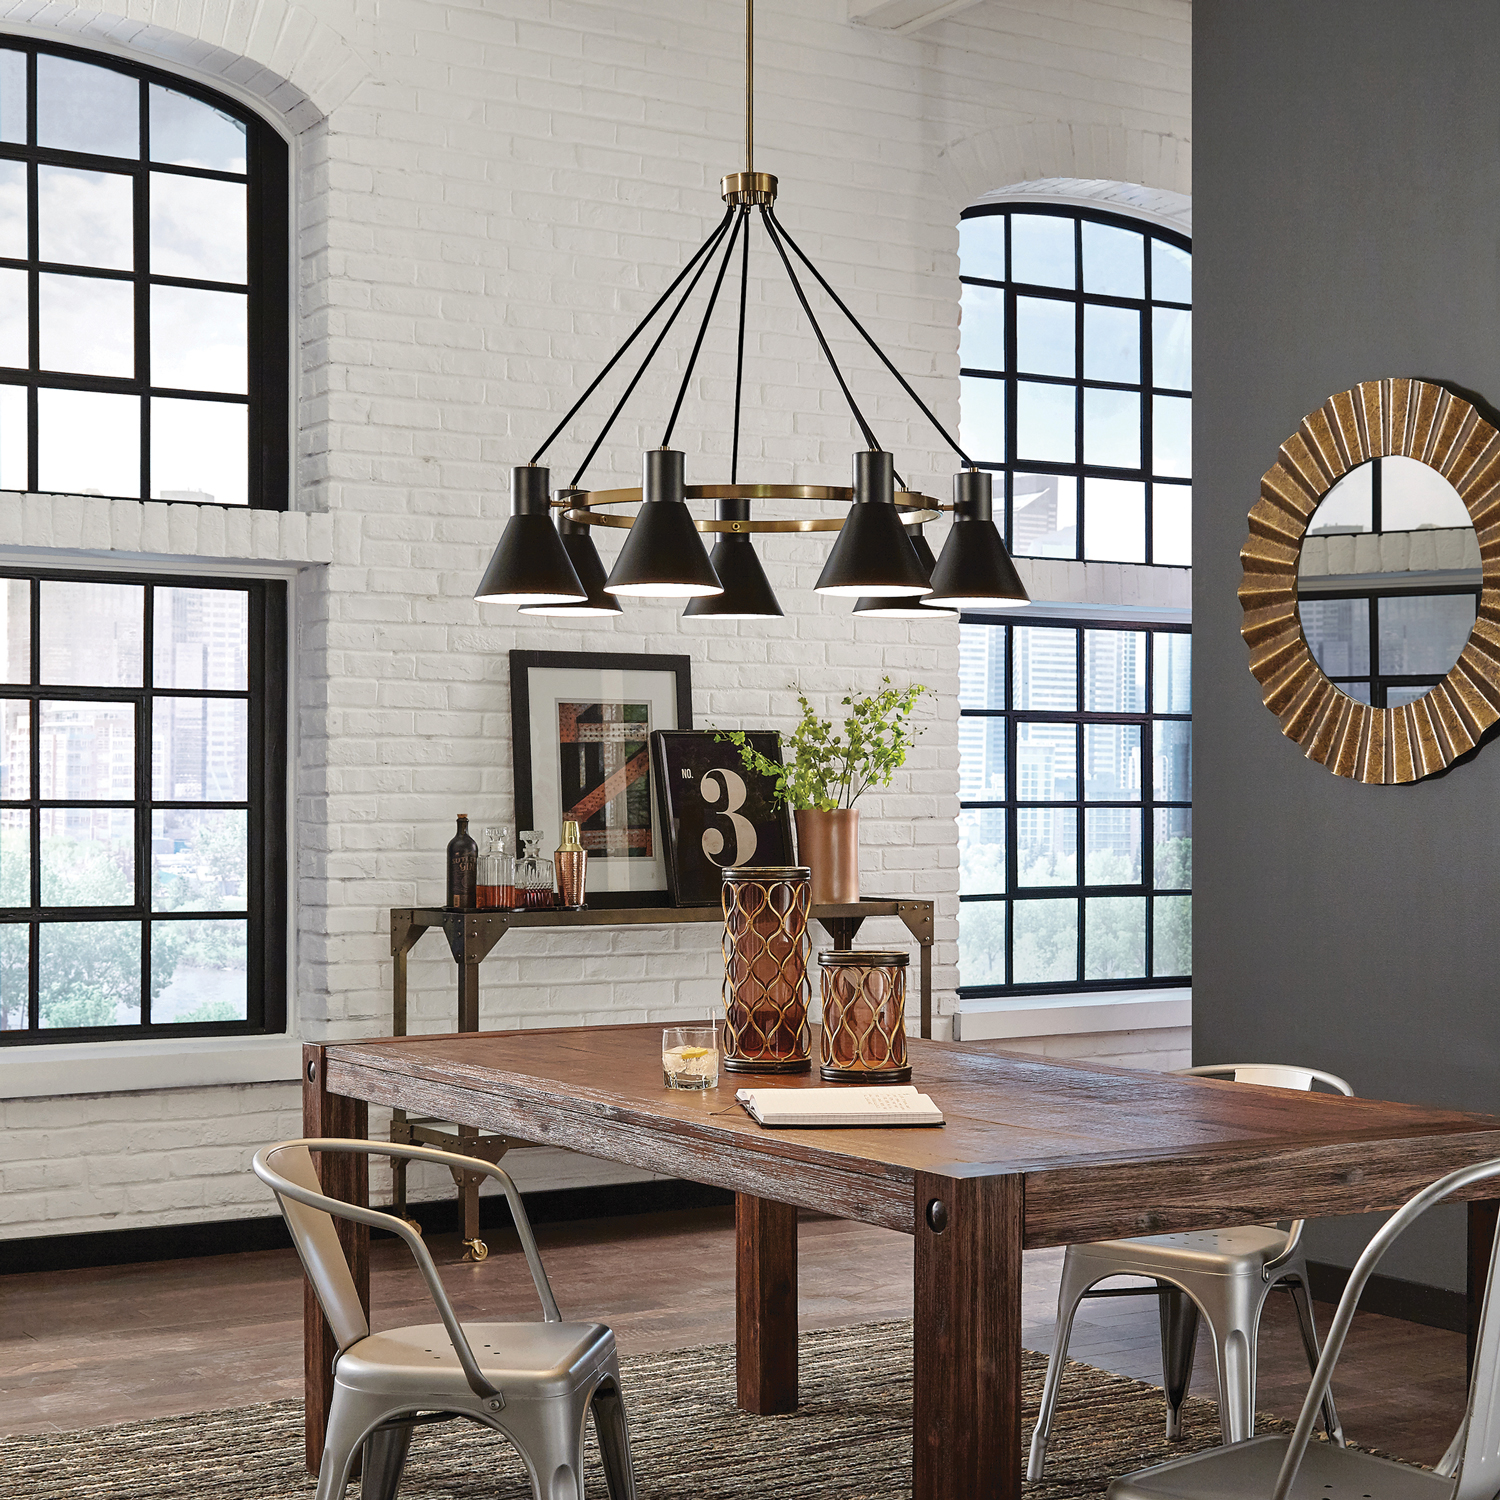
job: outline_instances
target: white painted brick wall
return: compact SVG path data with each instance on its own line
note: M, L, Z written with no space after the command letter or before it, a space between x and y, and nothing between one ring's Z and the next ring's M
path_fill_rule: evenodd
M956 959L956 625L862 621L811 592L828 543L776 536L761 551L786 619L717 625L644 601L613 622L530 621L470 596L504 519L506 469L521 462L721 213L716 178L740 163L741 8L737 0L486 0L303 0L90 0L8 0L0 25L46 30L164 60L281 107L298 135L298 512L283 517L173 514L182 507L0 498L0 546L308 562L297 581L296 1022L309 1039L381 1033L389 1026L388 907L440 899L442 852L459 810L479 825L512 820L507 658L510 648L690 653L695 723L787 725L794 682L826 708L849 687L921 680L934 689L925 738L895 786L862 802L864 891L938 900L937 1008L951 1012ZM757 166L782 176L781 217L947 424L957 424L957 212L982 191L1029 177L1120 178L1167 191L1188 191L1188 0L993 0L909 39L846 24L843 0L761 0ZM268 1210L245 1166L254 1145L299 1128L294 1086L266 1085L5 1103L1 1154L5 1236L168 1223ZM483 1024L500 1028L706 1015L719 999L716 937L710 928L510 937L484 969ZM845 484L857 438L783 279L760 241L752 265L744 463L752 478ZM834 315L828 327L851 382L909 479L945 494L951 466L939 443ZM692 481L725 476L734 349L724 326L710 336L677 433ZM640 449L657 443L682 354L650 376L589 475L595 483L636 483ZM451 1026L452 965L429 937L410 966L414 1028ZM1109 599L1122 586L1060 572L1049 596ZM534 1186L573 1180L579 1167L536 1152ZM583 453L584 421L554 451L559 482Z

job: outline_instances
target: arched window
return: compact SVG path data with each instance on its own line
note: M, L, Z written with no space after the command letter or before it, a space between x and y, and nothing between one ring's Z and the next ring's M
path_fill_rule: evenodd
M0 39L0 488L283 508L287 507L289 350L287 147L274 130L250 109L195 83L111 56L5 36Z
M960 224L962 408L960 441L980 465L1004 475L1007 538L1015 555L1182 566L1190 565L1191 257L1188 239L1148 221L1078 207L1018 203L977 205L965 211Z
M1060 608L1052 617L963 615L960 633L960 994L964 997L1186 985L1191 966L1191 642L1185 626L1107 618L1096 608L1083 620ZM1188 239L1149 221L1061 204L998 202L968 209L960 224L962 443L995 477L1010 545L1016 556L1172 566L1190 566L1191 257Z

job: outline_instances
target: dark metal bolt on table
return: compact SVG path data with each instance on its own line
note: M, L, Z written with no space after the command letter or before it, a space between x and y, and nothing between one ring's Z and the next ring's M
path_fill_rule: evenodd
M428 929L442 929L457 966L457 1032L479 1031L479 965L512 928L589 928L642 925L722 924L722 910L716 906L521 911L402 908L390 910L393 981L392 1036L407 1036L407 956ZM835 949L849 949L866 918L893 917L903 922L920 948L920 1037L932 1037L932 961L934 902L902 899L813 906L811 914L826 930ZM497 1163L512 1147L534 1144L396 1109L392 1111L390 1139L398 1144L425 1144ZM463 1241L468 1255L478 1262L486 1258L489 1248L479 1236L478 1193L480 1179L474 1174L455 1174L463 1215ZM392 1160L392 1212L408 1218L405 1161Z

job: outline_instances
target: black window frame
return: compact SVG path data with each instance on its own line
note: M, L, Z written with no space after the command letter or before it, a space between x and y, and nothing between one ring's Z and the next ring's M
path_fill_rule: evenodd
M0 258L0 268L28 271L29 368L0 367L0 383L26 387L28 416L27 492L42 493L38 483L38 389L63 389L141 397L140 494L110 498L150 501L150 396L245 404L247 412L247 509L289 509L290 449L290 276L289 145L260 114L241 102L174 73L92 49L0 34L0 48L26 55L27 145L0 142L0 159L27 163L28 258ZM247 184L247 282L237 285L149 272L149 179L152 172ZM247 388L244 396L150 385L150 286L245 292L247 299ZM39 275L58 272L134 283L135 373L129 378L42 371L39 364ZM129 175L133 181L134 269L128 272L39 260L37 169L41 164ZM44 53L115 71L140 82L140 155L136 160L39 147L36 142L36 58ZM242 174L150 162L148 92L152 83L198 100L246 125L246 173ZM225 503L172 500L173 504Z
M284 580L188 574L0 567L0 579L30 579L31 684L0 684L0 700L126 702L135 704L135 798L126 803L40 797L39 757L40 716L34 707L29 716L31 746L28 797L4 800L0 811L29 810L31 826L30 906L0 908L0 925L27 923L29 931L27 1026L0 1032L0 1047L192 1036L235 1036L285 1033L287 1026L287 849L288 665L287 586ZM212 800L153 799L151 709L156 698L247 700L247 895L245 911L153 913L151 909L151 812L162 808L209 809L226 805ZM45 922L140 921L142 945L142 1022L134 1025L41 1028L39 1012L39 929ZM143 585L142 687L50 685L40 682L40 581ZM155 922L211 919L217 916L247 920L246 1020L158 1024L150 1021L151 926ZM248 651L246 691L158 688L153 683L154 588L239 590L248 594ZM135 811L135 901L131 906L49 907L40 904L40 812L44 807L96 806Z
M1153 724L1167 722L1191 722L1192 714L1155 712L1155 638L1165 634L1192 635L1187 623L1036 614L1019 617L967 611L960 614L960 623L1005 629L1003 708L960 707L960 719L1005 720L1005 796L959 794L961 811L1000 810L1005 816L1006 890L994 893L960 893L960 905L1005 904L1005 979L1004 983L962 984L958 986L959 1000L1102 991L1191 987L1192 975L1154 976L1154 899L1192 895L1192 888L1154 888L1154 813L1158 810L1191 810L1193 802L1155 797ZM1015 905L1021 902L1071 897L1078 901L1078 945L1075 978L1017 983L1014 979ZM1015 628L1067 629L1076 633L1077 694L1073 711L1012 708L1015 666ZM1104 630L1147 635L1143 713L1087 711L1084 632ZM1145 973L1141 977L1084 979L1088 899L1120 896L1145 898ZM1018 796L1017 726L1022 723L1076 724L1077 775L1073 799L1041 801ZM1031 809L1074 810L1077 820L1075 885L1018 886L1017 814ZM1085 798L1084 739L1087 724L1121 724L1141 726L1141 793L1139 802ZM1142 819L1141 878L1140 884L1097 886L1085 882L1085 811L1138 808Z
M961 221L995 216L1005 217L1005 281L960 271L960 283L1001 291L1005 297L1005 371L961 364L961 377L1005 382L1005 456L1000 462L966 444L979 467L996 473L996 519L1004 493L1004 535L1009 543L1014 539L1014 475L1072 476L1076 485L1077 526L1073 559L1058 560L1111 561L1087 556L1087 478L1138 481L1144 484L1144 561L1132 565L1190 568L1190 563L1155 563L1155 509L1156 487L1192 490L1192 476L1156 476L1153 472L1153 396L1192 397L1192 390L1154 386L1150 309L1154 306L1192 313L1192 302L1152 301L1152 238L1192 254L1192 238L1147 219L1074 205L1008 201L972 206L961 213ZM1133 469L1088 464L1083 461L1084 427L1084 391L1088 389L1138 392L1141 399L1141 465ZM1016 301L1018 296L1067 302L1075 305L1075 373L1071 377L1018 371ZM1075 446L1073 462L1017 458L1019 382L1075 388ZM1011 220L1016 215L1049 216L1073 222L1075 285L1071 290L1013 280ZM1084 307L1088 305L1123 308L1142 312L1140 385L1084 377ZM1130 298L1083 291L1082 224L1086 221L1124 229L1145 236L1143 298Z

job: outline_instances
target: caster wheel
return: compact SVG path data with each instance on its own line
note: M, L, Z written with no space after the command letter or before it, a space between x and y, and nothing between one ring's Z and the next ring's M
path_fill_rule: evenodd
M485 1260L489 1253L488 1246L483 1240L477 1238L464 1241L468 1258L477 1263Z

